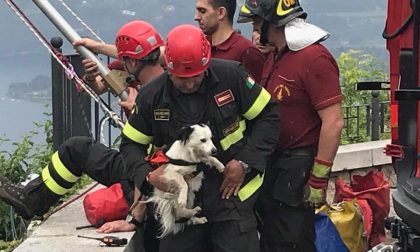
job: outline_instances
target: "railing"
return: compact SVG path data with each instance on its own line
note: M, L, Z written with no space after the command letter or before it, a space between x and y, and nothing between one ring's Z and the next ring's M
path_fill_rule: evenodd
M90 96L76 92L74 81L67 79L64 71L60 65L52 58L52 98L53 120L53 143L54 149L57 149L64 141L73 136L89 136L109 146L113 146L113 142L120 134L119 130L106 123L101 136L100 132L102 119L104 115L96 102L92 107ZM72 64L76 73L80 76L85 72L81 63L81 57L78 55L65 55ZM108 92L102 95L103 100L113 108L118 114L120 110L123 117L120 107L117 104L117 99ZM53 46L60 50L63 41L59 39L52 39Z
M343 113L345 125L342 132L342 143L352 143L369 141L373 141L389 137L390 131L390 106L389 101L384 101L382 102L376 101L376 104L365 105L343 106Z
M70 137L79 135L92 136L99 141L105 139L108 146L112 146L114 141L120 132L109 125L103 132L103 137L99 132L101 119L103 115L97 104L91 107L90 97L76 93L73 81L68 81L60 65L52 58L53 107L53 126L54 147L56 148ZM390 131L390 116L389 101L380 102L377 94L372 91L372 97L371 104L348 106L343 106L343 110L345 126L342 132L341 143L346 144L377 140L389 137ZM78 74L83 74L83 68L79 55L68 55ZM114 111L120 111L120 109L116 104L116 99L109 92L101 96L109 104L113 104ZM59 49L61 45L54 45Z

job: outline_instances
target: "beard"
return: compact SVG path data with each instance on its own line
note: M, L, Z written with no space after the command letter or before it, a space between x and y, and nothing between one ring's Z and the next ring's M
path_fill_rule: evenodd
M211 26L205 26L201 27L200 25L200 28L206 36L211 37L218 29L219 25L217 22L215 25Z

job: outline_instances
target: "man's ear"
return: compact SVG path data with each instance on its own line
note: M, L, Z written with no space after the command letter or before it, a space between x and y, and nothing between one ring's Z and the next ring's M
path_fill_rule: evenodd
M227 16L227 11L226 7L222 7L224 6L220 7L219 7L217 11L218 11L218 20L220 21Z

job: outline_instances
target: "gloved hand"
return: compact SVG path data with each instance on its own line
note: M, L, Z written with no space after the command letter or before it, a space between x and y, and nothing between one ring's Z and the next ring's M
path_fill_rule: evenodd
M328 186L328 182L331 172L332 162L325 161L315 158L314 162L309 179L307 187L306 197L306 202L315 207L320 207L326 203L326 194Z

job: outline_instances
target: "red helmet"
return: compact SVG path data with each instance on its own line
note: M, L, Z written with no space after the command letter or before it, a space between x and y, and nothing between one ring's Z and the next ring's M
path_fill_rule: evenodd
M210 45L206 37L198 27L191 25L180 25L171 30L168 35L165 50L165 62L168 68L168 71L175 76L182 77L190 77L198 75L207 69L210 63L211 53Z
M135 59L143 59L157 48L163 45L163 41L161 37L154 27L150 24L144 21L136 20L128 23L121 27L117 34L115 43L117 48L118 53L118 57L121 61L124 56Z

